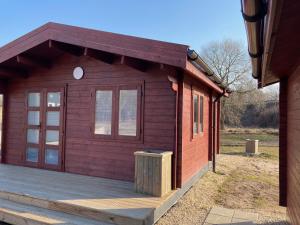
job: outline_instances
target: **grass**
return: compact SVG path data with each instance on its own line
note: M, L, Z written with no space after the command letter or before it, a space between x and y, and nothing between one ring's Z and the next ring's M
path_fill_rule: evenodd
M265 146L278 146L279 139L278 138L278 131L273 129L228 129L226 130L221 132L221 143L222 145L226 145L235 146L244 145L246 141L246 139L251 139L258 140L260 141L260 145Z
M278 160L279 158L279 147L275 146L260 146L259 149L259 154L257 155L251 156L253 157L264 158L262 159ZM245 146L221 146L221 153L224 154L231 155L235 155L246 156L245 151Z
M229 155L235 155L246 156L245 151L245 147L246 139L252 139L259 140L259 154L252 157L262 158L263 159L278 160L279 156L279 151L278 144L279 140L278 135L278 130L272 129L240 129L234 128L236 129L228 129L221 132L221 153Z

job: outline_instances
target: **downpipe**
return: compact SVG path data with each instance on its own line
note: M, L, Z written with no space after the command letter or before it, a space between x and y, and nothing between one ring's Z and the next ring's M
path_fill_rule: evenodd
M212 169L215 174L216 172L216 103L226 94L226 90L224 89L223 88L223 93L218 95L213 101L212 104L213 104L212 108L213 112L212 121L213 119L212 128L213 132L212 137L212 141L213 145L212 150Z

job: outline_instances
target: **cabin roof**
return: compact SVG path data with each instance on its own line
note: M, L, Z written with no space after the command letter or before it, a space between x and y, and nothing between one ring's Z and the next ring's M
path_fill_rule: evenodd
M110 62L112 58L116 55L129 57L132 60L139 60L167 65L182 69L192 76L200 80L212 88L219 93L225 92L223 86L215 82L208 75L207 71L194 65L187 55L190 46L172 43L130 36L77 27L50 22L15 40L0 48L0 75L8 71L15 74L25 71L18 65L26 64L32 66L36 64L47 66L49 61L58 56L58 52L53 49L66 51L76 55L91 54L106 62ZM51 52L48 48L52 48Z

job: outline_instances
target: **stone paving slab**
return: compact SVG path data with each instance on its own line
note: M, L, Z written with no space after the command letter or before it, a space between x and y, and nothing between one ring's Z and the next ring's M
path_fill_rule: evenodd
M221 207L213 207L207 217L204 224L202 225L255 225L255 221L257 221L258 217L258 213L254 213L244 212L240 210L228 209Z

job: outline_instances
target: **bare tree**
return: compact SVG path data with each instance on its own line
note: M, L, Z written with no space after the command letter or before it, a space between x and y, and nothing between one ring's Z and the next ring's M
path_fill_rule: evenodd
M204 60L221 79L223 84L237 93L243 94L255 89L256 88L250 76L251 66L249 57L245 47L242 43L231 39L225 39L221 41L216 41L212 42L205 46L201 50L201 55ZM225 110L222 110L221 115L221 129L224 129L225 113L226 110L230 110L231 107L226 107L226 100L224 97L221 102L221 107ZM231 113L231 112L228 112L228 116Z
M247 91L247 85L245 85L245 82L249 82L249 76L251 68L249 57L245 47L242 43L231 39L226 39L224 40L211 42L205 46L201 50L201 56L209 66L213 69L215 73L219 75L224 85L236 91Z

